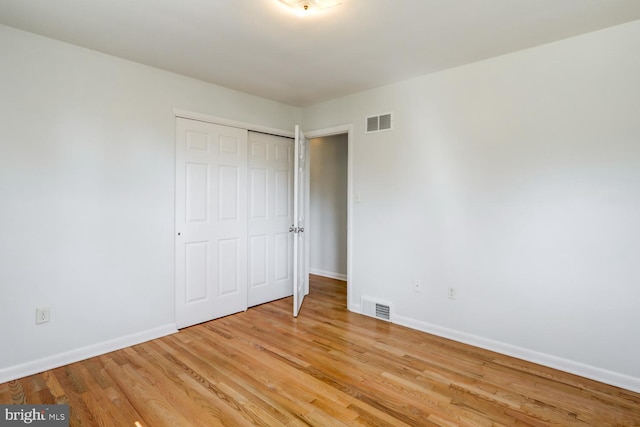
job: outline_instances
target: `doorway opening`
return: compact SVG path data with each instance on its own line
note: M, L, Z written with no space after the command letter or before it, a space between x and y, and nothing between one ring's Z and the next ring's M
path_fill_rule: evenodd
M310 232L309 236L309 272L314 275L346 281L346 304L349 311L353 307L349 298L352 281L350 264L351 256L351 238L352 228L351 224L352 178L352 128L350 125L305 133L309 143L310 179L310 199L308 216Z

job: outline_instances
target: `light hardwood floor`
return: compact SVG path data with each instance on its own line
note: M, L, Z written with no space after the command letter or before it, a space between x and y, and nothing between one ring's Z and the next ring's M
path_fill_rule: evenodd
M443 426L550 425L573 426L640 426L640 395L565 373L348 312L346 308L345 282L311 276L311 289L298 320L291 317L291 297L253 308L248 311L185 329L173 335L8 383L0 384L0 403L68 403L71 409L71 426L134 426L137 420L144 427L173 426L311 425L318 426Z

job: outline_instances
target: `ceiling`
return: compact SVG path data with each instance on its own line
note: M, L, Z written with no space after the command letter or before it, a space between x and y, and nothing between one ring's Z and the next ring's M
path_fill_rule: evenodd
M305 17L298 17L276 0L0 0L0 23L219 85L297 106L304 106L421 75L640 19L640 0L342 0L342 5Z

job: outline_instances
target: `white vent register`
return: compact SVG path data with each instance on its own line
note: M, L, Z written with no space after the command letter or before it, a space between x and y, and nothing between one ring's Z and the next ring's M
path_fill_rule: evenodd
M366 118L366 133L386 131L392 130L392 113L380 114L382 115L371 116Z
M362 314L379 319L387 321L391 321L391 304L386 302L378 301L371 299L367 297L362 297Z

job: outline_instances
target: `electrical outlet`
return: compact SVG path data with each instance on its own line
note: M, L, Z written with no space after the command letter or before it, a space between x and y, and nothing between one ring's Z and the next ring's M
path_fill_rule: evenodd
M40 308L36 308L36 324L41 324L46 323L50 321L50 307L38 307Z
M457 298L457 290L454 288L448 288L448 298L454 300Z
M420 280L415 280L414 283L414 288L413 286L414 292L421 292L422 286L422 281Z

